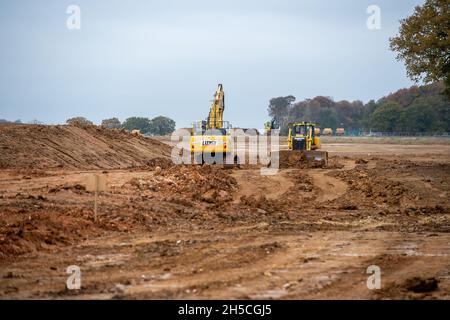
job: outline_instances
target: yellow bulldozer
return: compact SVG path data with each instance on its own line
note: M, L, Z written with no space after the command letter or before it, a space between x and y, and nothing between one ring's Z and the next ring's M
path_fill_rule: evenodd
M325 151L318 151L321 147L320 134L316 124L312 122L303 122L288 123L288 136L287 141L289 150L298 150L305 155L307 159L316 160L322 160L326 163L328 163L328 153Z

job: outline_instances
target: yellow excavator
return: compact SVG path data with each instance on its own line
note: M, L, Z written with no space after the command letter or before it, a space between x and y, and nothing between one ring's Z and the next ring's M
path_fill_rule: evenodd
M321 147L321 143L316 124L312 122L303 122L288 123L288 136L287 141L289 150L299 150L305 155L307 159L320 160L324 160L326 164L328 161L328 153L325 151L318 151Z
M222 83L218 84L207 119L193 123L190 145L191 154L193 154L195 163L200 164L208 163L225 164L226 157L230 155L232 146L231 137L229 131L232 127L228 122L223 120L223 115L225 107L225 97ZM238 162L237 156L234 156L232 165Z

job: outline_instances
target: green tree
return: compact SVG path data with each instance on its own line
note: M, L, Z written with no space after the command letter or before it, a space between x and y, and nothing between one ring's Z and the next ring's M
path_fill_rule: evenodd
M427 83L443 80L447 89L445 91L450 100L450 38L449 34L450 26L450 8L448 0L426 0L425 4L416 7L413 14L405 19L401 20L399 35L390 39L390 46L392 50L397 52L397 59L405 61L408 76L415 81L422 79Z
M149 133L150 133L154 135L166 135L172 133L175 129L175 125L176 125L175 121L167 117L162 116L158 116L150 120L149 127Z
M441 95L437 95L439 96L429 97L427 98L427 102L433 105L435 111L438 116L439 127L443 129L443 131L448 132L450 132L450 101L443 96Z
M367 104L364 105L363 110L363 114L361 123L364 129L365 128L366 129L370 127L370 117L371 115L378 106L376 102L374 100L370 100Z
M113 118L107 119L102 120L102 121L101 125L106 128L112 129L117 128L121 128L122 126L122 125L119 119L114 117Z
M386 101L374 111L370 117L370 124L373 129L377 131L388 132L393 132L402 128L403 126L401 122L403 118L403 108L397 103L389 101Z
M148 118L142 117L131 117L126 119L123 123L122 127L127 130L129 131L134 130L139 130L143 134L148 133L150 129L150 121Z
M444 96L440 95L435 96L421 97L413 102L405 111L405 123L409 126L411 131L416 132L441 133L450 131L450 105Z
M74 118L70 118L67 120L66 121L67 124L73 126L88 126L93 125L93 122L90 121L84 117L72 117Z
M270 100L269 109L269 115L274 118L283 119L282 126L290 122L303 121L313 121L319 124L322 128L329 127L334 129L343 126L347 131L367 130L372 129L383 131L424 132L450 132L450 100L442 94L445 87L441 80L432 84L401 89L376 101L372 100L365 104L358 100L354 101L343 100L336 102L331 98L326 96L318 96L312 99L307 99L292 104L294 98L291 96L274 98ZM409 106L420 103L421 107L416 106L408 110ZM281 130L281 134L286 133L286 126Z
M439 126L438 116L434 107L426 99L422 99L418 98L420 99L415 100L412 104L405 109L403 116L404 130L409 132L418 133L432 132L443 131Z

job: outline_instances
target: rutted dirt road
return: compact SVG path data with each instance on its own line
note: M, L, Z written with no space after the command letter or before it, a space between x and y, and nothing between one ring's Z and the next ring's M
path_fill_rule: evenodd
M311 299L450 298L450 153L445 154L436 146L426 151L427 146L415 146L423 151L419 154L410 148L399 157L392 157L390 146L372 144L371 157L352 153L353 146L324 146L333 150L330 167L313 169L281 169L276 176L261 176L258 168L225 170L214 167L171 166L162 160L129 169L87 170L60 169L33 171L20 169L7 169L0 172L0 297L4 299L15 298L49 298L68 299L91 298L165 298ZM105 175L110 191L100 194L99 221L93 222L93 194L85 190L84 181L94 172ZM66 269L70 264L81 267L81 290L66 290ZM371 264L381 268L381 290L368 290L366 283L369 276L366 271Z
M313 179L313 182L316 187L320 189L319 195L316 199L317 202L323 202L333 200L338 198L345 194L347 190L347 184L340 180L326 174L331 171L318 169L312 172L308 173Z

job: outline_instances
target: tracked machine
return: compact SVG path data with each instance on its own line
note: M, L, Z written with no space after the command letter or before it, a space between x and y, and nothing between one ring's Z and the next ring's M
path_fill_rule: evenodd
M274 129L279 129L279 126L275 120L273 118L273 120L265 122L264 125L264 133L269 136Z
M202 164L206 163L213 164L222 164L228 167L238 165L238 158L231 151L233 145L231 140L230 131L233 127L228 122L223 120L223 116L225 108L225 97L222 84L218 84L207 119L193 123L191 140L190 143L190 150L196 164ZM227 157L233 159L232 163L226 163Z
M298 151L304 155L308 160L323 160L327 165L328 161L328 152L317 150L321 148L320 135L320 130L316 130L318 129L315 123L311 122L296 122L288 124L288 128L289 128L287 141L288 143L288 151L283 151L285 152Z

